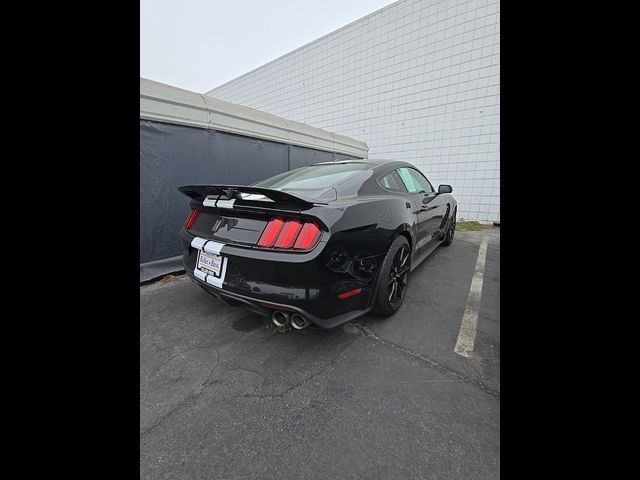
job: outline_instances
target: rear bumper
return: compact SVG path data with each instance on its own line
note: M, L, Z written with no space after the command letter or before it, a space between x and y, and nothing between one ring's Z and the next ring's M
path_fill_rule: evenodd
M349 321L368 312L376 283L376 268L366 273L353 267L354 262L347 262L349 268L336 269L330 261L333 248L322 241L313 251L301 254L248 249L220 244L203 246L201 240L182 228L181 235L184 244L183 259L186 274L214 296L235 302L256 313L270 317L273 310L282 310L299 313L320 328L332 328ZM222 281L194 273L199 249L217 252L225 259L225 273ZM362 289L360 294L339 300L338 294L358 288Z
M239 302L241 307L256 313L267 317L271 317L272 312L276 310L299 313L314 324L325 329L330 329L352 320L367 313L370 309L368 308L361 310L350 311L331 318L325 318L317 317L307 310L293 305L266 302L262 300L241 295L224 290L205 283L201 280L194 276L192 272L186 271L187 275L203 287L210 294L217 298Z

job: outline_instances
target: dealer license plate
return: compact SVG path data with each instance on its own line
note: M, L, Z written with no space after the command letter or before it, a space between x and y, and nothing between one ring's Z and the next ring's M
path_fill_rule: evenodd
M221 256L200 250L198 254L197 268L208 274L212 274L216 277L220 277L220 275L223 259Z

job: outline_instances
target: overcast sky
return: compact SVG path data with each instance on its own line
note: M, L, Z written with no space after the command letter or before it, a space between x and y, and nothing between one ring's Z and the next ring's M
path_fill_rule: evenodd
M140 76L190 90L203 93L389 4L391 0L168 0L140 0Z

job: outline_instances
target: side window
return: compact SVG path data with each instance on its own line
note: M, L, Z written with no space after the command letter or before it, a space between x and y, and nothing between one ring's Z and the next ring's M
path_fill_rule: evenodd
M393 171L388 174L378 179L378 183L384 188L393 192L406 193L407 191L404 187L403 183L396 171Z
M410 172L416 183L420 184L421 190L423 190L427 193L433 193L434 190L427 178L420 172L414 169L409 169Z
M428 181L421 173L414 169L403 167L397 170L403 182L410 193L417 193L421 192L430 193L434 191L432 187Z

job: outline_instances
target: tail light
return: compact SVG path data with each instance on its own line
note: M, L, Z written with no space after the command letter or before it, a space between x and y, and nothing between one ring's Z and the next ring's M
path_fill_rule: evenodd
M321 234L320 230L316 224L309 222L302 222L299 220L285 220L277 218L269 221L259 239L257 245L261 247L271 247L279 249L308 250L312 249L316 244L319 239Z
M282 248L287 249L293 247L295 241L303 225L297 221L293 220L291 221L287 221L281 231L275 243L275 248Z
M263 247L272 247L274 244L285 222L280 219L274 219L269 221L262 234L259 240L257 245Z
M185 225L186 229L191 229L192 226L195 222L202 209L200 208L195 208L194 210L193 208L187 220Z
M316 244L320 236L320 231L318 227L313 223L305 223L302 228L300 232L294 245L294 249L301 249L305 250L310 249Z

